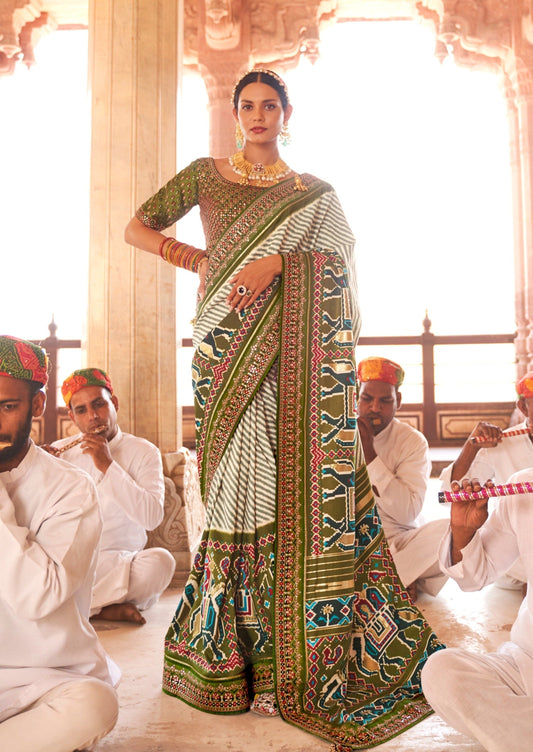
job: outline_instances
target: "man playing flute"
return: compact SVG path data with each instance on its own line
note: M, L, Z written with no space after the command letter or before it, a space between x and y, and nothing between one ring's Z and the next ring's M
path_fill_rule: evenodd
M161 458L158 448L143 438L122 432L117 422L118 400L109 377L102 369L88 368L75 371L62 383L62 392L70 417L81 433L73 441L71 437L54 442L51 448L62 452L62 458L88 472L96 484L103 523L103 529L91 606L91 618L123 621L144 624L145 619L141 612L155 603L172 578L176 563L170 552L162 548L144 548L147 541L146 530L153 530L162 520L165 489Z
M399 575L414 601L419 589L436 596L447 579L440 570L437 554L438 545L448 526L448 520L440 519L424 523L421 513L431 469L428 444L423 434L395 417L401 402L400 388L404 378L404 372L400 365L382 357L368 357L359 363L357 374L359 383L358 412L358 425L368 471L383 527Z
M479 479L483 485L489 478L496 484L504 484L513 473L533 466L533 435L526 433L505 438L509 432L527 428L533 429L533 370L516 382L517 399L516 405L525 418L521 423L505 431L495 425L484 422L477 423L465 443L458 458L443 470L440 477L443 490L451 490L452 481L460 482L466 477Z
M490 480L497 485L504 484L513 473L533 466L533 433L524 433L507 437L509 433L526 429L533 429L533 371L528 373L516 382L517 401L516 405L525 418L521 423L505 431L491 423L479 422L475 427L466 441L457 460L441 472L442 490L453 490L456 483L462 484L465 478L476 478L483 484ZM520 564L516 564L511 570L500 578L497 584L502 588L521 589L526 578ZM482 439L479 443L474 439Z
M440 561L444 572L456 580L463 591L476 591L495 581L520 557L523 564L528 585L526 594L511 630L510 639L494 653L478 654L455 648L448 648L430 656L422 672L423 693L437 713L449 724L459 731L479 741L488 752L523 752L531 747L531 720L533 716L533 592L530 586L533 576L533 554L531 546L533 531L533 494L506 496L489 516L486 500L468 501L454 501L451 505L450 528L440 547ZM533 467L515 474L508 479L511 484L533 480Z
M114 687L120 677L120 670L106 655L89 620L89 609L101 523L94 483L87 475L63 460L55 459L34 444L30 437L33 419L42 415L45 405L45 388L48 378L46 352L33 343L7 336L0 336L0 621L2 638L0 642L0 749L11 752L68 752L89 747L114 728L118 713L118 700Z

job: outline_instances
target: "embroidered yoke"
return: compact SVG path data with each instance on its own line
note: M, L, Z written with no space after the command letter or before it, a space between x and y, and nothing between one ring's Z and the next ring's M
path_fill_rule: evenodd
M245 712L255 692L274 691L282 718L333 743L336 749L361 750L388 740L432 712L420 691L420 670L429 654L442 647L399 581L382 530L359 444L356 422L354 344L359 328L353 261L354 240L333 188L310 175L301 176L307 192L295 191L293 178L266 189L239 185L221 178L211 159L201 159L188 166L139 209L138 219L157 230L170 225L198 202L206 234L209 263L206 295L197 312L193 367L199 472L208 519L196 559L165 641L164 691L202 710L217 713ZM246 263L269 254L282 254L283 274L248 309L238 314L226 305L231 279Z

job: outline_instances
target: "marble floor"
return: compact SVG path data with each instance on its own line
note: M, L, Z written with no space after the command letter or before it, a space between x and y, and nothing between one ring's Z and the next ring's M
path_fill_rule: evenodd
M115 729L97 745L95 752L212 752L217 749L235 752L316 752L328 750L328 744L276 718L264 719L250 713L232 717L218 717L196 711L183 703L162 693L161 686L163 639L180 594L180 590L167 590L157 604L144 614L148 622L141 627L105 622L98 623L98 632L106 650L122 669L123 677L118 690L121 708L119 719ZM491 650L507 638L521 600L520 593L491 586L478 593L463 593L454 582L448 582L437 598L423 594L417 604L441 640L449 646L464 646L482 651ZM374 749L384 752L482 752L482 747L447 726L437 716L433 715L402 735ZM447 509L436 506L436 485L432 482L427 504L430 517L446 515Z

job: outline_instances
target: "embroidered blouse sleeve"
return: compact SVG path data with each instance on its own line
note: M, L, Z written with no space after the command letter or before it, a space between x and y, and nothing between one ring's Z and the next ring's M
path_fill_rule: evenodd
M170 180L151 197L140 206L136 213L136 218L149 228L159 231L170 226L190 211L198 202L199 169L202 160L197 160L182 170Z

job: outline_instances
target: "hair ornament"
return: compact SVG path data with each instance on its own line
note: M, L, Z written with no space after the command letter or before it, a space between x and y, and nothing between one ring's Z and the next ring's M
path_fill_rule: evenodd
M245 73L238 79L233 88L231 98L231 103L232 107L235 106L235 97L238 87L245 77L251 74L264 74L269 76L275 80L283 90L288 104L290 103L288 89L282 78L275 72L269 69L261 68L252 68Z

